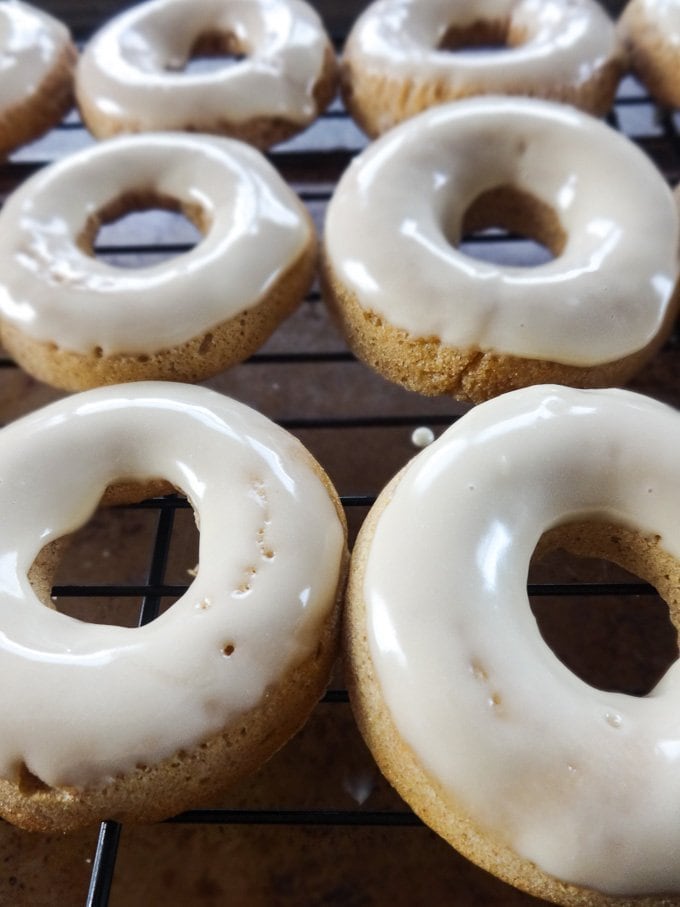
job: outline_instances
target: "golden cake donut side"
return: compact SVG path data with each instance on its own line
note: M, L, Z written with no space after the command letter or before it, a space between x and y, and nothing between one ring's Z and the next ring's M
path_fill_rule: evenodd
M415 459L382 492L361 531L353 552L345 621L346 667L351 698L360 728L385 775L424 821L472 861L526 892L565 905L670 905L679 901L680 881L675 860L677 829L674 814L678 784L677 662L646 698L595 689L572 674L547 647L531 614L526 589L529 561L539 542L610 559L654 584L668 602L672 623L680 627L680 546L677 539L674 446L680 436L680 418L670 408L631 392L582 390L549 386L523 389L477 406Z
M250 356L300 303L316 272L316 232L305 206L258 150L236 140L179 133L159 133L110 139L46 167L16 189L0 214L0 326L5 347L28 372L55 386L75 391L102 384L148 379L197 381ZM182 211L204 234L193 249L158 264L122 269L96 258L91 248L100 225L128 211L155 207Z
M223 135L247 141L264 150L310 126L331 101L337 89L337 66L334 50L316 10L300 0L209 0L198 5L191 0L148 0L113 18L92 37L81 55L76 76L76 97L86 126L100 139L126 132L161 130L185 130ZM184 72L184 68L193 55L236 55L235 63L206 72Z
M334 488L321 467L295 438L251 409L202 387L158 382L142 382L76 394L7 426L0 439L3 485L12 501L4 512L13 514L2 545L17 572L13 580L6 574L0 606L4 611L0 671L17 696L6 700L1 717L0 807L7 820L30 830L67 830L113 817L125 821L152 821L204 802L272 755L301 725L325 689L337 652L338 619L346 556L344 515ZM41 603L27 577L38 552L82 524L107 489L113 487L116 501L156 491L159 478L189 495L201 533L197 574L183 596L151 623L138 628L88 624L68 617ZM49 585L49 563L39 565L38 587Z
M680 3L674 1L661 3L650 0L630 0L619 19L618 30L629 55L631 67L659 103L671 107L680 107L680 53L678 49L680 40Z
M352 162L340 180L327 210L322 267L325 298L356 355L386 377L422 394L450 394L473 403L530 383L554 381L583 386L606 386L625 382L654 352L669 333L678 304L679 236L677 201L659 173L632 143L596 119L563 105L529 98L474 98L433 108L398 126L373 143ZM553 260L530 268L477 260L458 247L465 234L485 226L503 226L543 242L554 254Z
M590 0L537 2L533 0L494 0L490 3L461 2L457 0L376 0L361 14L350 31L341 57L341 87L343 98L354 119L370 137L380 135L393 126L435 105L476 95L499 94L540 97L571 104L599 116L608 112L627 62L612 21L599 3Z
M77 56L77 51L66 26L48 13L17 0L16 1L0 4L0 54L2 58L2 79L0 83L0 156L5 157L18 147L39 137L59 122L73 105L73 79Z

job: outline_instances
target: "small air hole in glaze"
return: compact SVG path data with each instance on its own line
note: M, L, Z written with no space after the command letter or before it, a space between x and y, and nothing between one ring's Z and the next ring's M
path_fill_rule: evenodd
M235 647L232 643L228 643L223 646L222 650L222 654L226 657L230 657L235 653Z
M475 659L470 664L470 671L474 678L482 682L486 682L488 679L488 674L486 670L482 664Z

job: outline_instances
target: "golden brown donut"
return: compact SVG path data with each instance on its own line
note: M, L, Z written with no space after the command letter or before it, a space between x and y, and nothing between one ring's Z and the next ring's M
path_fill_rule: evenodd
M73 74L77 57L77 52L67 27L51 15L20 0L0 4L0 56L2 60L2 76L0 80L0 158L10 154L14 149L39 137L59 122L73 105Z
M461 0L376 0L360 15L349 34L342 54L341 83L343 98L353 117L371 137L381 134L394 125L436 104L480 94L533 96L569 103L598 116L609 111L626 61L612 21L599 3L594 0L492 0L488 2Z
M675 0L660 2L653 0L630 0L619 19L619 32L629 55L632 68L653 96L660 104L672 107L680 107L680 4Z
M14 690L0 710L0 814L19 827L41 831L70 830L109 818L129 822L154 821L200 804L262 764L302 725L325 689L337 654L337 633L346 554L344 513L328 477L298 440L254 410L208 389L191 385L139 382L74 394L3 428L0 443L4 523L0 546L10 570L3 573L0 670L5 688ZM199 564L187 591L155 620L139 628L81 622L56 610L49 596L55 544L84 523L103 496L118 502L157 493L159 479L188 496L200 528Z

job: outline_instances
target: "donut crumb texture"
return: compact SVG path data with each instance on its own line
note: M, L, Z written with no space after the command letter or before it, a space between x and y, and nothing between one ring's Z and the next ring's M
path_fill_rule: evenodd
M252 307L174 347L142 353L122 353L108 354L98 345L88 353L80 353L57 346L54 342L36 340L9 322L2 324L2 345L25 371L41 381L63 390L76 391L104 385L144 380L163 380L181 382L196 382L212 376L249 357L265 342L283 320L298 307L310 287L316 271L317 249L314 234L310 229L310 241L297 258L267 289L263 298ZM90 251L98 226L105 218L114 219L131 210L130 204L148 208L149 194L139 193L114 203L91 218L79 240L81 247L86 253ZM182 208L185 214L200 228L205 227L200 212ZM169 207L180 204L172 199L160 199L154 195L155 201ZM186 300L186 306L193 305L193 300Z
M410 390L429 396L449 395L463 402L478 403L512 390L536 384L554 383L583 388L620 386L629 381L662 345L671 329L680 291L677 286L664 326L647 346L621 359L592 366L579 366L538 359L529 359L490 350L449 347L436 336L414 337L405 330L392 326L381 315L362 306L355 295L341 283L324 257L322 264L322 283L324 299L348 344L358 358L388 379Z
M395 125L439 104L487 94L483 79L476 83L472 79L464 84L452 82L445 76L422 76L415 73L402 79L379 67L363 69L361 61L352 59L351 53L345 53L340 66L340 89L344 103L353 119L369 137L377 137ZM589 80L577 85L564 84L547 87L539 83L532 89L523 82L513 83L509 78L503 94L542 98L568 104L599 117L604 116L611 108L618 85L625 70L625 57L622 53L600 63ZM478 22L464 29L449 28L443 37L440 49L454 51L460 47L487 44L510 47L520 45L526 36L513 32L505 21Z

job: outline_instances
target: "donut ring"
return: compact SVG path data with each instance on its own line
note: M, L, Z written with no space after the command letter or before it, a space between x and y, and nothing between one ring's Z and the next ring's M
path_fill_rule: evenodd
M670 329L677 302L679 242L678 211L672 192L654 166L632 143L601 122L568 106L533 99L475 98L434 108L393 129L358 155L340 180L327 210L323 267L326 298L356 354L387 378L424 394L450 394L473 403L526 384L552 382L586 386L608 386L626 381L657 348ZM553 251L554 260L529 268L479 261L457 247L467 231L498 225L536 238Z
M73 105L73 73L77 57L77 52L66 26L49 14L18 0L0 4L0 56L2 71L0 82L0 157L5 157L16 148L37 138L57 124Z
M201 387L143 383L98 389L69 397L7 426L0 433L0 469L5 519L0 546L9 571L3 573L0 675L9 691L0 708L0 812L18 826L37 830L70 829L106 818L151 822L203 801L268 758L300 726L324 690L336 653L337 602L344 557L344 518L337 496L323 470L295 438L248 407ZM108 487L117 500L143 496L148 482L154 490L160 478L188 494L201 529L198 573L184 595L155 621L137 629L84 623L52 610L39 600L26 576L42 547L83 524Z
M71 390L124 381L151 379L198 381L248 357L301 301L316 270L316 240L314 227L303 204L259 151L238 141L214 137L160 133L116 138L81 151L42 169L15 190L0 213L0 316L3 345L26 371L49 384ZM203 238L192 250L155 265L125 270L95 258L91 247L100 225L129 211L152 207L179 209L202 230Z
M536 96L569 103L600 116L609 110L625 66L625 56L618 41L614 24L599 3L589 0L495 0L481 3L462 0L376 0L359 16L345 43L341 68L341 91L351 115L370 137L434 105L474 95L487 94ZM473 53L469 52L470 45L483 45ZM498 48L486 49L482 46L498 44Z
M642 698L596 690L572 674L546 646L530 611L526 589L529 560L543 533L553 532L553 543L586 555L611 559L653 583L668 602L673 622L679 630L680 542L677 519L680 500L676 451L680 442L680 416L664 405L624 390L580 391L553 385L519 390L476 407L413 460L382 493L364 525L353 553L347 605L347 661L351 698L362 732L388 779L428 824L470 859L517 887L561 904L600 905L647 894L640 904L675 904L680 890L678 799L680 792L677 662L651 694Z
M662 3L645 0L629 0L619 21L619 31L630 58L631 67L659 103L669 107L680 107L680 3L672 0Z
M264 149L306 128L325 108L335 95L337 78L335 54L318 15L311 6L300 0L208 0L197 5L193 0L150 0L121 13L95 34L82 53L76 76L76 97L85 124L98 139L122 132L158 130L187 130L221 134L242 139ZM193 53L244 54L236 64L211 72L182 72Z

